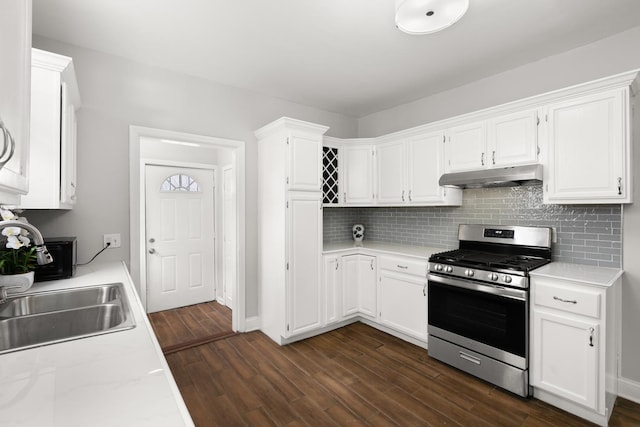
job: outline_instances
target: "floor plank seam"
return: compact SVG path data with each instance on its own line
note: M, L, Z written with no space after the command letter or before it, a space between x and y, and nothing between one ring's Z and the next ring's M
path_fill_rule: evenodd
M161 348L164 355L172 354L181 351L189 349L216 341L222 340L238 335L238 332L224 332L224 333L212 335L207 337L199 338L185 343L181 343Z

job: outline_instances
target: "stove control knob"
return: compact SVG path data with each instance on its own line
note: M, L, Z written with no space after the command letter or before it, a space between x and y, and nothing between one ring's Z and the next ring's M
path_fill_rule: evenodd
M436 264L435 266L435 270L438 271L443 271L443 266L440 264Z
M512 281L512 277L508 276L505 276L504 278L504 282L507 283L511 283Z
M449 266L446 266L445 271L447 273L449 273L453 272L453 267Z
M489 279L493 281L496 281L498 279L498 275L495 273L490 273L489 275Z
M465 271L465 275L469 277L473 277L474 275L474 271L470 269L468 269Z

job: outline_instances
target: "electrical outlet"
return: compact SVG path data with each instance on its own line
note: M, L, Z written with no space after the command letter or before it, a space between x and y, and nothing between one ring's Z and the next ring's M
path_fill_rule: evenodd
M107 234L103 235L103 245L106 246L109 242L109 248L119 248L121 245L121 236L118 232L117 234Z

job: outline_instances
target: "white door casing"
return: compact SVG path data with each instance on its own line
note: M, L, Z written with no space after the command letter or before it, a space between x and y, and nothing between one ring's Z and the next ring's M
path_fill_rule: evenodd
M145 196L146 208L147 280L147 311L152 312L209 301L215 299L214 261L214 170L163 166L147 165L145 169L146 179L146 192ZM190 176L198 183L198 191L175 190L171 184L176 184L176 176ZM183 178L178 187L185 185ZM169 178L172 183L163 184Z
M236 192L234 176L234 171L232 166L227 166L223 168L222 178L223 196L223 225L222 229L223 237L223 285L222 287L224 304L233 310L234 301L234 297L233 293L236 285L236 220L236 199Z

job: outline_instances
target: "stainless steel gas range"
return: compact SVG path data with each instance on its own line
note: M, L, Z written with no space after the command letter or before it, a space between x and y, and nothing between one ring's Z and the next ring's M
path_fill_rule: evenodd
M478 225L460 224L458 233L459 249L435 254L429 258L428 291L428 309L429 355L437 359L499 386L521 396L530 396L528 375L529 363L529 271L551 262L552 229L536 227Z

